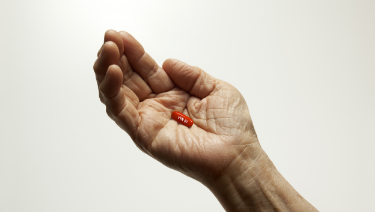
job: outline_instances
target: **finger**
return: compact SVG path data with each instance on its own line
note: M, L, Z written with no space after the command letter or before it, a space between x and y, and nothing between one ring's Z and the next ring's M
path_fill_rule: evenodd
M104 43L108 42L106 41L110 41L115 42L119 50L120 56L123 52L123 46L122 39L118 32L114 30L107 30L104 37ZM99 50L97 54L98 58L99 57L103 48L104 44L103 44Z
M102 95L102 99L101 99L104 104L106 104L106 99L114 99L116 95L120 92L120 88L124 94L135 107L137 107L139 103L139 99L138 98L133 91L126 86L122 85L121 86L122 76L121 71L119 67L115 65L111 65L108 69L107 73L99 87L100 93ZM118 105L112 103L112 107L121 106L122 102L121 101Z
M120 57L119 51L117 46L114 42L110 41L107 41L103 46L102 52L101 53L94 64L94 70L96 74L98 82L98 84L100 84L104 77L109 66L113 64L117 64Z
M106 74L102 82L99 87L104 99L104 102L106 106L108 115L123 129L130 135L133 136L137 128L139 115L134 104L131 101L126 94L126 90L122 84L122 72L120 68L116 65L111 65L108 69Z
M106 98L110 99L116 96L119 92L122 86L122 73L118 66L114 65L111 65L108 69L104 78L102 82L99 87L100 91Z
M121 30L120 34L122 38L124 47L124 53L128 59L129 63L133 69L135 71L139 74L150 87L154 93L158 93L165 92L170 90L175 86L171 80L162 68L157 65L157 64L151 56L147 54L142 46L133 36L126 32L122 31Z
M117 31L113 30L107 30L104 37L104 43L110 41L114 42L117 46L119 50L120 55L122 55L124 51L124 47L122 39L120 35Z
M136 95L138 97L139 101L142 101L148 97L152 92L151 88L150 88L144 80L135 72L134 72L129 64L127 59L125 55L122 55L120 59L118 64L121 69L123 73L123 84L133 91Z
M210 94L215 88L217 84L218 80L208 74L199 68L197 67L191 66L185 63L175 59L167 59L163 64L163 68L168 75L172 80L174 84L187 92L191 95L195 96L199 98L204 98Z

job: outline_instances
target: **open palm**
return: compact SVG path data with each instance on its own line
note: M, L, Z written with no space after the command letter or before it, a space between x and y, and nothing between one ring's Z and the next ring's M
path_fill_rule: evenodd
M214 78L198 68L174 59L169 59L165 61L162 68L146 53L141 45L129 33L110 30L105 33L105 42L99 52L94 67L99 87L101 100L107 107L107 113L117 124L129 134L135 143L141 150L168 166L201 181L221 174L244 149L257 142L256 134L253 127L246 103L240 93L232 86L225 82ZM194 125L190 128L180 124L171 118L172 111L179 111L190 117L194 121Z

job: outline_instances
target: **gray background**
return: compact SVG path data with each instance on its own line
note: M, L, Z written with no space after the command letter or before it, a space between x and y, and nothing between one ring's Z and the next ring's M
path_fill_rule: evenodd
M104 211L224 211L213 195L201 184L160 164L137 149L128 136L107 117L104 106L100 103L92 67L106 29L127 30L142 43L149 54L160 64L167 58L175 58L200 67L213 76L233 84L246 98L260 142L278 169L300 194L321 211L373 211L375 183L374 155L375 127L375 1L355 0L293 1L289 0L247 1L199 1L157 0L58 1L36 0L32 1L2 0L0 7L0 66L0 212Z

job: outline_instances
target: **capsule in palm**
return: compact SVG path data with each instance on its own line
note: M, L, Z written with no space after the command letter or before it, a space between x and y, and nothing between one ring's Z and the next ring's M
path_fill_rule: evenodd
M181 124L186 125L184 126L190 127L194 124L193 123L192 119L185 115L179 112L175 111L172 114L172 118Z

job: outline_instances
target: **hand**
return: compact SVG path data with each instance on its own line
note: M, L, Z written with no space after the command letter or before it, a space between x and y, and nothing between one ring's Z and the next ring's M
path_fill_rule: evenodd
M165 61L162 68L146 53L141 45L129 33L110 30L105 33L105 42L98 53L98 58L94 65L101 101L106 105L108 115L123 129L128 133L136 145L143 151L167 166L183 173L201 182L209 188L227 211L317 211L314 207L301 197L276 169L260 146L244 99L234 87L209 75L199 68L191 66L178 60L170 59ZM173 111L182 112L194 121L194 125L190 128L178 123L170 117Z
M251 149L253 145L259 145L244 97L232 85L211 76L199 68L195 67L174 59L167 59L161 68L156 63L144 50L140 43L128 33L110 30L105 33L105 42L99 52L94 67L100 92L100 99L107 107L107 113L118 125L128 133L138 147L143 151L167 166L183 173L205 184L221 176L246 149ZM194 125L190 128L180 124L171 118L172 111L179 111L190 117L194 121Z

